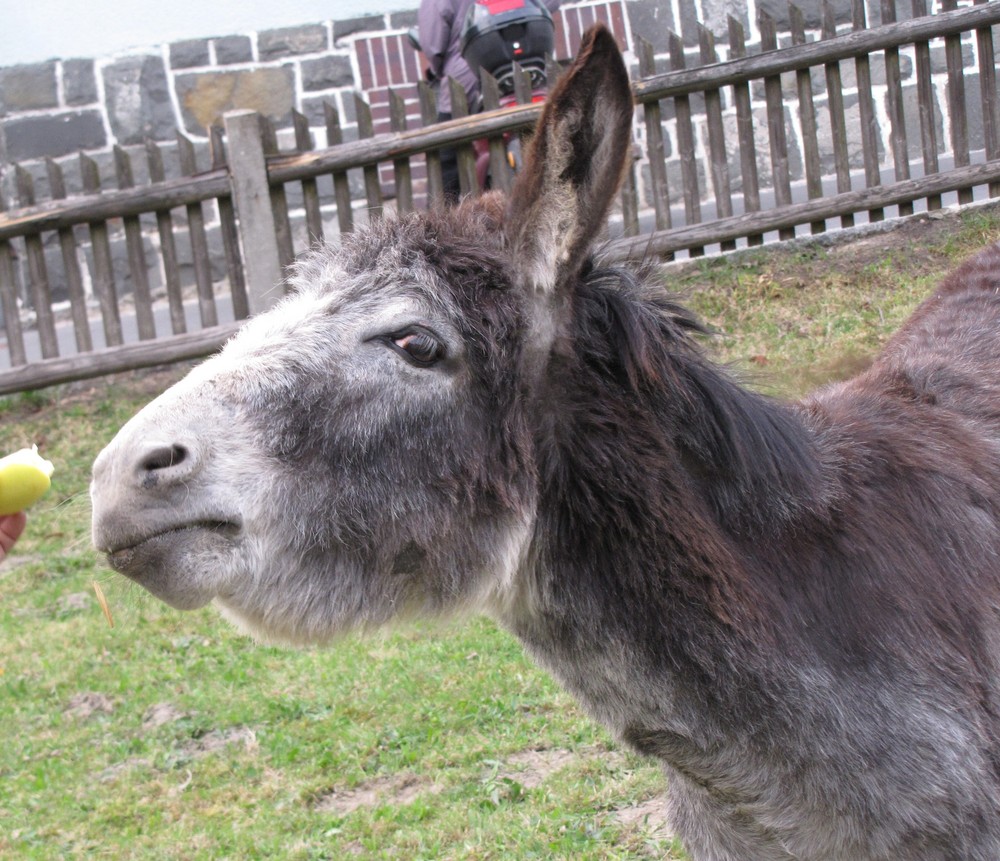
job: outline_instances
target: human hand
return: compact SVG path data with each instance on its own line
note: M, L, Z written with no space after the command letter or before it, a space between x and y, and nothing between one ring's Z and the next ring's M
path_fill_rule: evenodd
M0 516L0 561L2 561L21 535L26 525L27 518L25 512L21 512L13 514Z

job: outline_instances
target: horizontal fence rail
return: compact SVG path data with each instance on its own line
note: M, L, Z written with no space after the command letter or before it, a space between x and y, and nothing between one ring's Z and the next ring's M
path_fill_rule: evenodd
M341 145L325 151L298 153L274 156L268 159L269 180L274 185L314 178L328 173L366 167L374 163L414 157L447 146L454 146L511 132L528 130L533 127L541 113L542 105L516 105L508 108L468 116L440 123L433 127L404 132L383 133L375 137Z
M102 179L94 159L81 154L74 193L68 193L67 164L46 163L47 200L41 201L31 173L14 167L10 194L0 197L0 304L8 365L0 351L0 394L202 356L219 348L245 318L272 305L283 292L283 276L298 255L384 214L444 205L440 151L455 148L463 194L478 191L473 143L487 140L492 186L511 188L507 147L529 133L541 112L524 74L515 77L517 105L501 109L496 82L484 75L482 111L470 112L462 88L452 87L453 120L437 124L436 91L426 83L353 101L350 124L328 103L318 126L293 111L290 128L277 129L256 114L236 111L210 132L209 166L199 169L193 142L179 134L170 179L160 145L115 151ZM1000 111L996 82L1000 0L981 0L959 9L956 0L940 0L941 12L927 15L926 0L907 0L904 16L894 0L877 0L878 26L869 26L864 3L853 0L847 23L823 0L816 23L791 4L785 33L763 12L752 44L742 23L730 17L724 35L702 28L650 42L617 26L615 34L633 64L636 144L604 253L612 260L695 256L1000 196ZM550 61L550 82L562 70Z
M36 232L64 229L79 224L128 217L195 204L230 196L230 179L227 169L220 169L195 176L166 180L147 186L76 196L63 200L54 200L0 214L0 240L6 240Z
M8 394L99 377L130 370L160 366L204 357L219 350L242 327L242 320L198 331L182 337L168 338L158 341L125 344L115 348L99 349L64 358L50 358L38 363L24 364L0 373L0 394Z
M625 261L672 254L680 250L791 227L823 219L839 217L862 211L909 203L926 197L960 189L1000 181L1000 162L992 162L953 170L920 180L911 180L868 188L830 198L789 205L779 210L751 212L732 217L619 240L608 245L605 255L610 261Z

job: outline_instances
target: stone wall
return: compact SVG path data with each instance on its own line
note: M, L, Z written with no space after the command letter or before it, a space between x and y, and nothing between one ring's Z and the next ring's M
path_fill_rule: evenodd
M113 146L132 147L151 139L169 148L179 130L203 147L207 142L206 127L219 123L224 112L238 107L256 110L271 119L279 130L290 128L293 108L308 117L318 146L325 146L324 103L332 104L341 118L347 140L356 134L354 93L360 93L373 104L377 131L386 125L385 90L391 86L402 93L411 107L410 121L418 121L415 84L422 78L417 55L405 40L406 31L416 24L416 10L307 24L296 27L176 42L129 55L92 59L58 59L0 69L0 167L15 162L26 166L44 188L46 183L39 159L54 158L73 175L71 161L79 150L88 152L104 165ZM593 9L615 6L623 47L628 48L627 23L622 0L587 0L565 5L557 21L563 58L568 57Z
M0 69L0 171L11 162L23 163L35 176L44 198L46 182L41 158L54 158L68 170L70 191L75 190L73 161L78 150L90 153L107 166L112 146L133 147L147 140L162 142L168 151L179 129L205 149L206 127L219 122L222 113L233 108L252 108L269 117L280 130L289 128L293 108L307 115L318 147L325 144L323 105L328 102L337 109L349 140L355 132L354 94L361 91L373 106L377 130L386 127L385 90L390 86L400 91L411 107L410 122L419 122L415 86L420 77L417 56L405 41L405 31L416 23L416 11L310 23L295 27L175 42L125 56L90 59L66 58ZM732 15L745 26L753 53L758 37L755 21L760 10L777 19L779 33L788 31L788 7L785 0L599 0L566 3L557 17L560 59L570 56L582 29L597 16L613 24L625 49L632 47L635 33L652 42L665 71L668 32L682 33L689 52L688 66L698 64L698 21L716 33L720 57L726 59L727 15ZM819 26L820 0L800 0L811 38ZM901 69L908 99L916 90L912 62L904 49ZM850 0L833 0L842 31L850 18ZM884 98L877 100L879 129L884 144L889 130ZM967 88L977 88L971 44L966 44ZM970 116L972 146L982 146L982 130ZM942 47L931 54L938 74L945 72ZM872 64L877 90L885 80L877 57ZM869 12L870 24L880 22L878 3ZM0 187L12 202L10 176ZM942 133L947 129L945 111L937 110ZM756 88L755 101L763 107L763 88ZM112 171L103 170L106 185L113 185ZM843 64L848 89L852 64ZM824 103L816 106L822 123Z
M0 163L19 162L32 169L31 163L48 156L73 170L66 160L83 150L100 158L114 146L130 147L151 139L169 147L179 129L197 143L206 144L206 127L218 122L223 112L236 107L258 110L282 128L290 125L292 108L322 118L320 103L326 99L342 110L353 103L343 95L359 89L351 37L360 30L403 31L415 22L415 12L343 21L329 21L297 27L177 42L132 55L92 59L61 59L0 69Z
M338 110L347 140L356 136L355 93L361 93L372 106L377 131L388 127L387 91L391 87L407 100L410 123L419 123L416 84L421 74L416 55L405 39L406 30L417 22L413 11L304 24L295 27L174 42L124 56L56 59L34 64L0 68L0 192L7 207L19 205L11 163L19 163L33 176L38 201L49 197L45 158L62 166L70 195L81 190L78 151L98 161L103 188L117 187L111 149L118 145L130 153L137 183L146 182L144 141L160 143L168 178L180 174L175 141L178 129L195 143L198 167L209 167L207 127L219 122L223 112L235 108L254 108L275 122L282 145L290 146L292 110L307 116L317 146L325 146L324 103ZM765 12L776 19L782 44L788 44L789 15L786 0L582 0L564 4L556 17L558 59L570 57L584 28L598 17L612 25L624 50L633 49L637 35L653 43L659 71L670 69L667 48L670 31L683 35L688 66L699 65L698 21L716 34L719 57L727 60L727 17L734 16L746 29L750 54L759 50L758 13ZM920 137L912 47L900 52L911 160L920 160ZM852 61L842 65L853 167L862 164L860 123ZM932 50L939 147L948 149L949 120L946 109L944 49L937 43ZM890 153L885 73L880 55L872 58L873 90L880 147ZM753 86L760 178L765 183L770 175L763 84ZM825 167L833 167L823 74L813 74L816 103ZM672 200L682 200L680 160L674 140L670 105L664 112ZM968 39L963 43L967 100L973 107L979 98L975 51ZM790 122L789 163L793 181L803 178L803 157L796 122ZM699 124L695 140L704 197L711 198L710 183L705 182L707 134ZM817 38L822 0L800 0L810 38ZM972 149L984 147L980 112L971 110L968 132ZM850 29L850 0L833 0L840 32ZM130 278L124 255L116 254L118 286L127 292ZM217 233L210 230L216 275L225 272ZM723 92L723 106L730 133L736 125L730 94ZM794 76L784 76L789 111L795 106ZM359 209L364 207L363 184L357 175L352 182ZM869 10L869 23L880 23L879 3ZM326 183L324 203L332 202L332 188ZM636 135L641 145L645 129L637 122ZM738 192L738 163L731 168ZM693 96L692 104L697 114L701 97ZM149 231L148 242L155 245L155 231Z

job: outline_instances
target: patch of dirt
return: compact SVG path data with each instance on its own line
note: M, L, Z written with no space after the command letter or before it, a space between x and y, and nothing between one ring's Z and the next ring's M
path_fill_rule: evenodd
M502 779L515 780L526 789L533 789L543 784L547 778L574 762L588 760L598 760L613 767L622 765L625 761L624 754L595 747L581 750L555 749L525 750L507 758L497 776ZM656 796L638 804L613 811L614 818L625 829L660 839L670 839L671 833L666 816L666 803L664 797Z
M234 744L242 744L247 752L257 751L259 744L255 732L249 727L242 726L221 730L214 730L207 733L186 743L183 748L184 753L189 756L198 756L217 751Z
M214 730L198 737L185 741L169 758L174 764L187 762L220 750L233 744L242 744L247 752L257 751L258 741L254 731L251 727L240 726L221 730ZM97 778L102 782L110 782L134 768L153 767L154 763L151 759L143 757L131 757L111 765L103 770ZM148 709L144 718L143 728L148 730L147 721L160 720L161 724L188 716L167 702L155 705Z
M957 213L943 211L938 213L920 215L882 228L876 227L868 231L839 239L837 234L830 234L831 240L819 243L828 248L828 255L844 266L854 269L862 269L885 260L888 255L898 252L905 254L908 264L928 264L940 260L940 252L935 249L946 235L957 232L962 225Z
M321 794L314 801L315 809L341 816L349 814L363 807L373 807L381 805L406 805L423 795L439 793L443 787L412 775L394 775L371 780L352 788L335 788ZM534 749L518 752L505 759L495 775L496 779L514 781L526 790L537 788L549 777L572 763L588 757L621 758L621 754L595 748L582 751L563 749Z
M660 797L654 797L636 805L615 810L615 819L625 828L629 830L641 831L650 836L661 838L669 837L671 833L666 816L666 801Z
M581 753L563 749L543 749L541 750L526 750L515 754L507 758L497 776L501 779L515 780L526 789L533 789L538 787L550 776L573 762L581 759Z
M142 720L142 730L150 730L181 719L189 716L191 714L183 712L171 703L167 702L161 702L150 706L144 714Z
M87 720L96 713L112 714L114 707L114 703L110 698L100 692L81 692L72 696L64 709L64 713L77 720Z
M147 767L152 767L152 762L149 758L133 757L111 765L98 774L98 780L103 783L113 782L120 775L134 768Z
M14 555L8 555L4 560L0 561L0 578L9 576L19 572L22 568L48 561L49 557L44 554L36 553L22 553L15 551ZM32 611L21 608L14 611L14 615L25 615Z
M57 602L57 610L62 615L68 615L72 613L81 611L89 608L93 600L91 595L86 592L78 592L64 595L59 598Z
M420 796L439 793L443 787L412 775L394 775L371 780L352 788L333 789L319 796L314 803L314 808L320 812L331 813L337 816L344 816L364 807L373 807L381 805L404 806L411 803Z

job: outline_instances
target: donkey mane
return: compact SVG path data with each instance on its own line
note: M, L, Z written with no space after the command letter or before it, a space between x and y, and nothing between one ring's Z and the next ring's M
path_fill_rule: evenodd
M676 450L681 464L695 485L695 495L708 499L721 528L737 533L756 534L767 532L814 503L822 478L815 447L792 407L745 388L729 371L709 361L696 336L709 334L705 326L646 271L588 266L575 289L575 328L573 339L593 386L606 388L613 380L616 391L589 392L587 404L601 408L621 402L641 403L652 412L655 424L646 431Z

